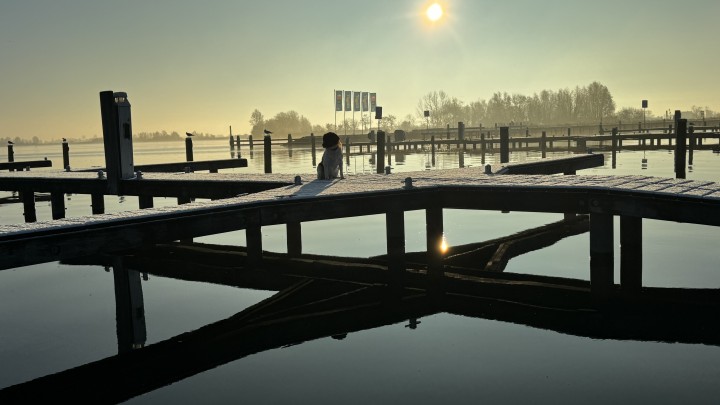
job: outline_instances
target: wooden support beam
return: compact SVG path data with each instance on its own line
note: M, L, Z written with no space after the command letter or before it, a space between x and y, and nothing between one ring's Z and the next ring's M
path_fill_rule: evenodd
M637 292L641 291L642 285L642 218L638 217L634 217L620 216L620 279L621 288L626 291Z
M500 127L500 163L509 163L509 127Z
M301 222L288 222L286 226L287 236L287 252L290 257L298 257L302 255L302 233Z
M52 219L56 220L59 219L65 218L65 203L64 198L65 194L62 192L51 192L51 199Z
M590 268L591 290L594 295L599 298L605 298L612 290L614 282L613 227L613 216L609 214L599 213L590 213Z
M393 210L386 213L386 232L388 263L388 268L393 274L397 274L405 270L405 241L404 212L401 210Z
M24 210L24 214L25 222L28 223L37 222L36 210L35 203L35 196L33 191L29 191L27 192L20 192L20 197L23 203Z
M443 209L439 207L426 208L426 233L427 249L428 275L436 277L443 277L443 253L442 249L443 235Z
M105 212L104 195L101 193L92 193L91 196L91 206L93 215L102 214Z
M154 204L152 196L145 195L141 195L139 196L138 197L139 203L139 207L140 209L153 208Z
M245 230L246 234L247 256L247 262L249 269L259 265L262 261L262 237L260 221L260 214L258 211L257 214L248 218L248 223Z

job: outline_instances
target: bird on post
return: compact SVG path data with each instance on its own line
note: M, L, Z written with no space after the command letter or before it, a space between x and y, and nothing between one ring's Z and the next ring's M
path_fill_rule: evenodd
M7 141L8 145L12 145L15 144L11 141L9 140Z
M272 132L266 129L264 129L264 133L265 135L269 135L273 133Z
M67 142L67 139L66 138L62 138L62 142Z
M186 132L186 135L189 137L191 137L195 135L189 132Z

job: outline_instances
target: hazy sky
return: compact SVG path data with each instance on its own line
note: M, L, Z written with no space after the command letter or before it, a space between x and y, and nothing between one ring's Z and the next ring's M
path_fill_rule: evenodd
M600 0L444 0L445 21L430 27L422 13L430 2L423 0L203 0L42 0L0 0L0 137L11 136L51 138L101 135L99 92L105 90L126 91L133 108L134 132L162 130L191 131L224 134L232 124L234 133L248 133L250 113L257 107L268 119L281 111L295 110L315 124L334 123L333 89L376 92L385 115L414 114L419 99L430 91L441 90L466 102L488 98L496 91L530 94L545 89L572 88L598 80L609 88L619 106L640 107L641 99L647 99L654 114L698 105L720 110L720 36L717 29L720 0Z

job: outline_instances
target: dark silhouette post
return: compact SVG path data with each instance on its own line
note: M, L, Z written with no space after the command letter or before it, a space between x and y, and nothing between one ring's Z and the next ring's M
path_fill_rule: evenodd
M252 135L249 135L248 138L249 145L249 149L252 150L254 149L253 139Z
M190 162L194 160L193 157L193 143L192 138L188 136L185 140L186 152L186 161Z
M443 253L442 249L443 235L443 211L441 207L426 208L426 232L428 272L429 276L440 278L443 276Z
M63 163L63 169L68 170L69 170L70 165L69 160L69 145L67 141L68 140L63 139L62 143Z
M108 193L118 193L120 180L131 179L135 176L133 160L132 132L131 123L131 106L127 98L127 94L123 92L103 91L100 95L101 112L105 158L108 186Z
M139 196L138 197L139 203L139 207L140 209L153 208L154 205L153 196L141 195Z
M101 193L92 193L91 196L91 207L93 215L103 214L105 212L104 195Z
M613 246L613 216L605 213L590 213L590 272L591 290L592 294L599 298L605 298L611 293L614 282L614 274L613 265L614 261Z
M237 157L240 158L241 158L241 145L240 136L238 135L236 135L237 154Z
M405 241L404 218L404 212L398 209L394 209L386 213L386 237L388 260L388 269L393 276L400 274L405 270Z
M458 148L460 147L460 143L464 142L465 138L465 126L463 122L458 122L458 142L457 146Z
M500 163L509 163L509 127L503 126L505 127L500 127Z
M642 218L621 216L620 219L620 281L621 287L624 291L633 292L639 292L642 287Z
M696 137L694 133L694 125L690 125L688 129L688 142L689 146L688 151L688 163L691 167L693 164L694 151L696 144Z
M679 119L676 124L676 134L675 157L675 168L676 178L686 178L685 168L686 160L686 141L687 123L687 119Z
M546 158L546 131L542 131L541 136L541 156L542 158Z
M618 129L619 128L616 127L612 128L611 138L611 142L612 168L615 169L616 167L616 158L618 143Z
M298 257L302 255L302 230L300 222L289 222L286 224L287 242L287 252L290 257Z
M431 163L434 168L435 164L435 149L436 151L435 142L435 137L433 134L431 137Z
M65 218L65 209L64 192L51 192L51 204L52 216L53 220Z
M384 173L385 153L385 132L381 130L378 130L377 135L377 144L376 148L377 152L376 165L376 173L380 174Z
M35 197L34 192L30 191L21 191L19 196L23 203L24 213L24 218L26 223L31 223L37 221L35 202Z
M312 164L314 168L316 165L316 143L314 133L312 133L310 134L311 144L311 148Z
M139 348L144 347L146 340L146 327L144 302L140 277L140 273L134 270L126 269L123 262L123 258L118 256L114 259L113 270L116 310L116 327L118 342L118 352L123 353Z
M14 162L14 146L12 143L8 142L7 148L8 152L8 162Z
M233 151L234 151L235 147L235 143L232 134L230 134L229 138L229 142L230 150Z
M272 169L271 146L271 138L269 135L264 136L264 173L272 173Z

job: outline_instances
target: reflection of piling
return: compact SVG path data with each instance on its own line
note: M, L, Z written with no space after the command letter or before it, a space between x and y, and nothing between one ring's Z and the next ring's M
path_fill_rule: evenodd
M432 136L431 137L431 163L434 168L435 165L435 139L434 135Z
M464 150L460 149L462 150L458 151L459 165L460 168L464 168L465 167L464 162Z
M542 131L541 138L541 156L542 158L546 158L546 131Z
M288 139L287 143L288 155L290 157L292 157L293 150L292 143L293 142L291 134L288 134Z
M500 163L509 163L509 127L500 127Z
M616 158L618 143L618 129L619 128L616 127L612 128L611 141L612 168L615 169L616 167Z
M264 173L272 173L271 149L271 137L267 134L264 138Z
M314 133L312 133L310 134L311 146L311 150L312 164L314 168L316 165L316 145Z
M687 119L679 119L676 124L676 134L675 157L675 168L676 178L685 178L686 148L686 139L687 123Z
M186 161L193 161L193 145L192 138L188 137L185 139L186 151Z
M380 174L384 173L385 151L385 131L379 130L377 134L377 144L376 148L377 152L376 165L376 173Z
M62 144L63 164L63 168L67 170L67 168L68 170L70 165L69 160L69 145L67 141L63 141Z

